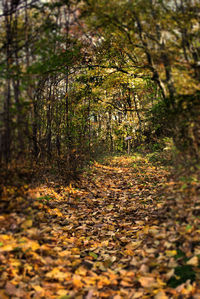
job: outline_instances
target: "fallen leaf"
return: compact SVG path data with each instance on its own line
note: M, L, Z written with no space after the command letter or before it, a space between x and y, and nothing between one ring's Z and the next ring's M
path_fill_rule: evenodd
M97 259L98 257L98 255L97 254L93 252L89 252L89 256L94 257L92 258Z
M46 274L46 277L51 279L55 279L59 281L64 281L66 279L70 279L71 277L70 273L66 272L63 272L58 269L60 268L54 268L54 269Z
M195 256L193 257L187 261L187 265L196 266L198 266L199 262L198 258L199 257Z
M89 290L87 295L85 299L92 299L94 291L92 288L91 290Z
M25 221L21 224L21 226L24 230L25 229L32 227L33 223L34 222L30 219Z
M149 272L149 268L146 264L142 264L139 270L139 272L143 273L144 274Z
M41 286L37 285L32 285L33 289L42 296L44 296L45 292L45 291Z
M82 288L83 286L83 282L81 280L81 276L79 275L74 274L72 279L73 283L76 288Z
M136 291L135 293L134 291L133 297L134 299L138 299L142 298L142 297L144 293L143 291Z
M171 257L177 255L177 251L175 250L166 250L165 252L167 256Z
M0 248L0 252L8 252L13 250L16 246L12 245L6 245L1 247Z
M168 272L167 272L165 276L168 280L174 275L175 269L172 269Z
M3 299L9 299L9 297L10 296L6 295L5 290L0 290L0 298Z
M154 277L150 277L144 276L145 277L140 277L139 281L142 287L147 288L151 288L156 286L157 284Z
M6 284L5 289L7 294L10 295L16 295L17 289L15 285L8 281Z
M154 297L154 299L168 299L169 298L165 293L164 291L159 291Z

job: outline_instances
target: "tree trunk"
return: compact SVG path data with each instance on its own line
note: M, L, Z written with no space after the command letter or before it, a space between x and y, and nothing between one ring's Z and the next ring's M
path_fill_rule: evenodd
M17 10L15 13L14 27L13 32L14 30L14 43L13 41L14 49L14 56L15 60L16 72L13 78L13 82L14 98L15 103L17 111L17 138L18 142L15 143L18 144L18 148L14 150L19 153L22 154L24 150L24 145L23 126L23 120L22 109L22 105L20 102L20 88L19 90L20 84L20 79L19 81L20 74L20 70L18 52L18 19Z
M11 103L11 73L12 53L11 49L12 41L12 32L11 27L12 15L9 16L9 9L7 1L5 1L4 4L3 8L5 17L6 35L6 72L7 76L6 81L7 81L5 91L4 112L4 127L5 125L3 140L3 150L4 154L3 155L7 165L10 160L11 156L11 117L10 113Z
M51 106L52 90L52 83L50 78L49 81L49 94L47 100L48 101L47 106L47 153L49 161L51 159L52 149L51 139L52 137L52 129L51 127L52 123L51 112L52 108Z

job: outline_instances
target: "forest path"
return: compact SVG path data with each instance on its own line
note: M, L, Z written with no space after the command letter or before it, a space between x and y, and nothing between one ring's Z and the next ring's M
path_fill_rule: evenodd
M101 163L95 162L82 176L78 185L62 186L51 183L47 186L43 186L31 191L25 186L18 190L4 190L4 202L9 194L13 198L9 203L8 208L0 218L1 225L0 246L1 277L0 284L0 298L60 298L64 299L71 298L83 299L100 298L154 298L158 299L171 298L177 298L181 293L187 298L198 291L198 286L193 281L196 275L193 268L198 266L199 234L195 229L200 223L194 219L186 206L183 212L184 205L179 184L167 181L168 172L162 168L156 168L145 158L137 155L133 157L118 157L110 158ZM174 275L177 268L186 276L177 279ZM174 196L180 199L174 204ZM168 199L170 208L164 203ZM194 246L197 250L194 256ZM190 248L194 239L195 244ZM173 289L179 284L179 288Z

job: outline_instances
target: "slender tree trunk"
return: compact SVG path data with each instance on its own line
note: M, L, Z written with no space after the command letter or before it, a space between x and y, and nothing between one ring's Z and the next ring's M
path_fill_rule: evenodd
M158 85L161 91L164 100L167 96L167 93L164 85L154 64L152 56L149 50L148 45L143 36L143 29L142 24L138 15L135 14L135 18L137 25L139 37L141 41L144 48L144 49L146 56L148 64L153 74L153 78L152 78Z
M67 66L66 69L66 86L65 90L66 94L65 96L66 114L66 134L68 147L71 148L71 143L69 123L69 94L68 96L69 90L69 66ZM69 40L68 42L69 37L70 17L70 4L68 3L67 7L64 11L65 20L66 38L66 49L68 49L69 45Z
M5 96L4 107L4 123L5 127L3 141L3 150L6 163L7 165L10 160L11 156L11 116L10 112L11 104L11 73L12 53L11 47L12 43L12 34L11 25L12 15L9 15L9 10L8 3L4 1L4 8L3 6L5 16L6 36L6 71L7 75L6 82Z
M22 106L20 102L20 88L19 90L20 84L20 78L19 80L20 74L20 70L18 52L18 18L17 11L15 12L14 29L14 43L13 41L14 47L14 54L16 70L15 76L13 78L13 82L14 98L17 111L17 138L18 142L15 143L18 144L18 148L14 151L21 153L19 154L23 153L24 149L24 144L23 127L23 123Z
M135 111L137 115L139 123L139 130L141 134L142 132L142 122L140 114L138 107L138 106L135 93L133 91L133 98L135 109Z
M112 129L112 114L110 109L109 114L109 130L110 144L110 152L113 152L113 144Z
M113 142L112 133L111 124L112 116L111 111L108 111L107 120L107 130L106 134L107 136L107 140L110 153L111 152L113 151Z
M65 93L66 91L65 99L65 103L66 119L66 133L68 146L70 147L70 140L69 123L69 94L68 96L69 89L68 91L69 87L69 68L67 65L66 72L66 82Z
M88 144L89 154L89 158L90 160L91 152L91 122L90 117L91 101L90 94L87 96L89 97L88 100L88 117L87 115L88 121Z
M49 94L47 100L48 101L47 108L47 152L49 161L51 158L52 148L51 141L52 135L52 131L51 124L52 126L51 109L51 105L52 89L52 84L50 80L49 81L50 86L49 89Z
M33 150L35 158L36 160L38 157L39 152L38 141L38 136L37 138L38 132L38 109L37 100L38 99L34 100L33 105L33 123L32 127L33 137Z
M59 111L59 107L57 104L56 109L56 128L57 126L56 133L56 147L58 156L60 157L61 153L61 145L60 130L60 115L58 115L62 112ZM56 98L58 98L58 94L56 94Z
M170 101L170 105L174 108L174 102L175 90L172 73L171 62L167 51L165 46L165 42L161 40L162 33L159 24L156 24L156 26L155 30L156 36L159 46L159 50L161 54L160 56L164 66L165 71L165 75L166 79L165 79L167 90L168 88L169 97ZM149 0L151 7L151 11L153 19L156 20L157 18L157 14L154 8L154 4L152 0Z

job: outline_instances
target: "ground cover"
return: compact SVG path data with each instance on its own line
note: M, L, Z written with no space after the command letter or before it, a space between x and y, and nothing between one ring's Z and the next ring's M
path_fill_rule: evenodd
M194 181L186 182L174 180L166 169L161 166L155 166L144 157L136 155L129 157L125 156L108 158L101 162L95 162L76 180L69 185L47 180L45 184L24 184L20 186L6 185L2 188L2 194L0 222L0 298L60 298L64 299L71 298L85 299L100 298L153 298L157 299L172 298L200 298L200 269L199 265L200 251L200 214L199 183Z

